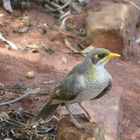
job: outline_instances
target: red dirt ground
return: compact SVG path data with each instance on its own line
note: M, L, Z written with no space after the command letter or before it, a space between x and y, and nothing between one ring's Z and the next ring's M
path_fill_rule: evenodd
M31 10L28 14L29 18L27 21L17 17L13 17L9 15L4 10L0 8L0 31L6 33L5 37L16 44L19 49L16 51L9 50L6 48L4 43L0 42L0 65L1 63L0 72L0 82L6 85L8 84L13 85L17 83L25 84L34 87L47 88L49 95L53 89L70 69L76 64L82 60L81 56L74 54L70 54L70 50L66 48L64 41L65 37L68 37L65 33L54 30L48 30L46 34L43 34L41 28L34 27L27 32L22 34L18 33L14 33L13 30L26 24L29 20L35 24L42 24L53 25L58 24L58 21L50 15L52 14L42 13L35 10ZM122 94L123 98L123 105L122 107L124 111L123 114L124 114L122 123L121 133L121 140L140 140L140 106L139 102L140 94L139 96L140 88L140 70L139 66L134 64L130 62L125 62L121 60L115 60L108 63L107 67L109 71L112 75L114 79L113 88L114 92L119 90ZM49 96L47 95L33 95L26 98L19 102L9 106L2 106L0 109L1 112L13 108L23 108L27 111L35 113L42 107L47 100ZM43 49L39 47L39 53L33 53L29 51L22 50L26 47L34 45L40 47L44 46L52 49L55 53L49 54ZM35 79L30 79L26 78L25 76L28 71L35 71ZM44 84L43 82L50 80L55 80L56 82L52 84ZM74 38L72 43L78 42L79 39ZM66 63L63 59L67 59Z

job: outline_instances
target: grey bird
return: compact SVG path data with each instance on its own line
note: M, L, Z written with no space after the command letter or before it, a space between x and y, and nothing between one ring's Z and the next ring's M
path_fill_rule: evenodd
M89 52L81 63L76 65L66 76L62 82L55 88L53 92L49 102L44 106L35 118L33 122L33 124L37 124L42 121L46 121L47 122L51 120L58 106L63 105L65 105L66 108L69 113L71 120L76 127L81 128L82 128L82 126L74 117L69 107L69 105L74 103L78 103L84 111L87 118L92 123L92 119L90 115L81 103L82 101L89 100L97 99L101 97L107 93L111 88L112 84L112 77L104 67L107 62L112 58L116 57L120 57L120 55L115 53L113 53L106 49L102 48L95 48Z

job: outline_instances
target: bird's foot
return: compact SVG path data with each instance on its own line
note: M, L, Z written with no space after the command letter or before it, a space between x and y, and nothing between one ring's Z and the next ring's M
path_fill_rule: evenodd
M92 121L92 118L88 115L85 113L81 115L83 116L82 117L90 122Z
M79 129L85 129L84 126L85 125L80 124L75 118L71 117L71 119L70 119L74 126Z
M72 120L72 122L76 128L80 129L84 129L85 131L85 129L84 125L83 125L76 121L74 123Z
M88 118L88 121L91 123L95 122L93 121L92 118Z
M86 114L85 112L84 114L84 118L88 120L90 123L94 123L96 126L96 122L94 121L93 120L91 116Z
M90 121L89 119L89 122L95 125L97 125L97 123L91 119Z

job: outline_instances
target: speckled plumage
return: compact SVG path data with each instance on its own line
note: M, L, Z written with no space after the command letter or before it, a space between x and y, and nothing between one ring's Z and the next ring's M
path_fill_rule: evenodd
M110 90L112 83L112 78L111 76L104 67L104 65L109 61L108 57L111 52L105 49L101 48L95 48L87 54L87 55L83 61L83 62L77 65L68 73L64 79L54 90L52 94L50 102L42 109L36 117L34 121L35 122L46 119L48 121L50 120L54 113L56 109L59 105L66 105L66 107L70 114L72 119L75 123L75 121L67 105L78 102L79 103L85 100L88 100L100 98ZM117 58L119 55L112 53L113 56L114 54Z
M108 85L112 79L110 75L103 66L95 66L88 60L80 64L75 66L72 71L66 77L63 82L59 84L56 88L53 93L52 98L55 101L51 102L54 104L59 102L59 103L67 101L67 102L71 103L80 102L84 100L88 100L92 99L102 92ZM58 92L59 89L59 94ZM56 93L57 90L57 95ZM87 62L88 61L90 62Z

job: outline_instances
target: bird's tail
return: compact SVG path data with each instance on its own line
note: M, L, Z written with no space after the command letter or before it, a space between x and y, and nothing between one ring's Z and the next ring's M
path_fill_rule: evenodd
M60 104L52 104L52 101L48 102L43 108L42 110L41 108L41 110L37 115L33 121L34 124L43 120L46 120L44 121L49 122L54 114L56 110L59 105Z

